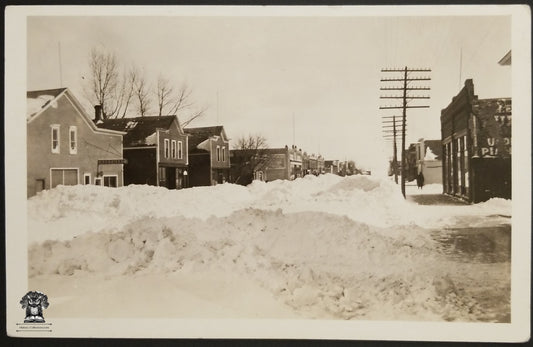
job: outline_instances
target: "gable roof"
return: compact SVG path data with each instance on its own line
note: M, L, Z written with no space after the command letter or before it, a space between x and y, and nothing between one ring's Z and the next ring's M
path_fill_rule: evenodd
M113 119L106 119L99 123L99 126L106 129L121 131L126 132L124 136L124 146L128 146L151 145L150 141L147 142L147 138L154 134L157 129L170 129L172 123L178 118L175 116L148 116L144 117L127 118Z
M184 128L185 133L190 134L189 138L188 143L189 152L194 153L200 153L205 152L205 150L197 148L198 145L213 136L221 136L224 140L228 140L224 130L223 126L212 126L208 127Z
M84 108L71 91L67 88L58 88L54 89L27 91L27 122L29 123L38 117L51 106L56 107L58 98L66 97L67 99L85 122L94 132L115 135L123 135L123 132L113 130L103 129L96 126Z
M55 98L56 97L64 91L68 89L66 88L58 88L54 89L38 90L31 91L27 91L27 97L30 98L37 98L42 95L51 95Z
M30 120L47 106L55 99L61 94L67 90L67 88L56 88L58 89L37 90L31 91L27 91L27 113L26 111L27 120Z

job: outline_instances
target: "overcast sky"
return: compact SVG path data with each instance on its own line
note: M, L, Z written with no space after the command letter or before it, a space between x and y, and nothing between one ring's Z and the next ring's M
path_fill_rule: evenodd
M145 69L147 75L154 83L160 72L178 86L185 82L191 87L196 104L209 106L204 117L194 122L190 126L224 125L228 136L234 139L250 133L259 133L266 137L271 147L293 145L293 132L296 145L309 153L320 153L328 159L354 160L362 167L375 170L385 167L393 149L382 140L381 115L401 115L401 111L380 111L379 105L393 105L395 100L380 100L380 78L395 76L381 73L379 69L405 66L431 68L431 82L418 84L431 87L430 99L412 103L419 105L430 104L430 109L408 110L408 144L420 138L440 139L440 112L460 90L466 78L473 78L476 94L481 98L511 96L511 67L496 64L511 48L511 16L375 17L346 16L342 17L313 16L301 17L133 16L67 17L42 16L27 18L27 90L69 87L92 113L83 91L84 76L88 76L88 59L92 46L115 53L122 66L137 65ZM61 55L62 84L60 80L59 42Z

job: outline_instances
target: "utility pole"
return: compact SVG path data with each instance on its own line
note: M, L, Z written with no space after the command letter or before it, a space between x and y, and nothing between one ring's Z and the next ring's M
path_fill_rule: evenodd
M394 174L395 183L398 184L398 172L397 149L397 134L398 130L397 127L400 126L396 121L396 115L391 117L381 117L385 120L382 120L382 126L383 138L387 141L393 141L393 158L392 167ZM392 118L392 121L386 120ZM392 123L392 125L389 124Z
M59 87L61 88L65 87L63 85L62 68L61 53L61 48L60 41L58 41L58 52L59 70L60 83Z
M381 73L402 73L403 77L387 78L383 78L379 81L387 83L393 82L396 83L401 82L403 86L393 85L382 87L379 90L392 91L403 91L402 95L380 96L380 99L402 99L402 105L384 106L378 107L381 109L402 109L402 133L401 156L401 188L402 194L405 199L405 183L406 165L405 144L407 108L429 108L429 105L407 105L410 101L418 99L429 99L429 96L415 96L408 94L412 91L430 90L430 87L424 87L410 86L410 82L423 81L428 81L432 79L428 77L410 77L409 73L431 72L431 69L413 69L406 66L402 69L382 69ZM393 123L395 126L395 120L393 117Z

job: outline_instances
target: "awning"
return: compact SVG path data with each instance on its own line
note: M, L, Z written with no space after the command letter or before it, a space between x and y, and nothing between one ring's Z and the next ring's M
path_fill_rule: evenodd
M104 165L121 164L126 164L128 163L127 159L101 159L97 161L98 166L99 165Z

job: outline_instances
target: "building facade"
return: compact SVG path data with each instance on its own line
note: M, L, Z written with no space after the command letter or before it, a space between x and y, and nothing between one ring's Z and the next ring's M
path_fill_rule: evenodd
M188 175L187 171L188 159L188 138L181 127L177 116L138 117L132 118L110 119L101 120L98 114L95 119L99 127L125 132L123 153L127 162L124 167L125 185L134 184L145 184L164 187L171 189L179 189L188 187Z
M339 160L325 160L324 163L324 170L326 173L339 174Z
M98 128L72 93L67 88L27 91L27 196L30 197L46 189L50 189L60 185L91 184L118 187L123 185L123 132L103 129Z
M419 139L418 142L410 144L410 145L406 151L406 180L409 181L415 180L419 173L422 173L424 177L424 184L442 184L442 145L441 140L431 140Z
M189 135L189 177L190 186L208 186L228 182L230 181L230 170L231 166L230 155L230 143L223 126L213 126L207 127L185 128L185 132Z
M443 186L444 193L456 196L474 203L487 200L493 197L511 199L511 135L512 107L510 98L479 99L474 93L474 85L472 79L467 79L462 89L447 107L441 111L441 127L443 162L442 168Z

